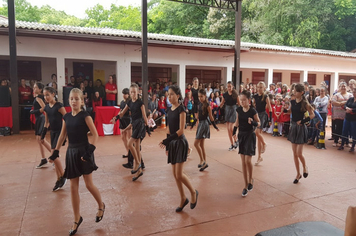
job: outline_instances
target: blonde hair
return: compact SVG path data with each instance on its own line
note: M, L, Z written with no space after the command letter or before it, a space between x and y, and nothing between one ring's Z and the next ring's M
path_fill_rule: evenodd
M263 92L262 97L262 101L263 101L267 98L266 89L266 85L263 81L259 81L257 84L257 86L262 85L263 85L265 91Z
M74 93L79 94L80 99L81 97L82 102L81 106L81 110L85 110L84 103L84 96L82 90L78 88L73 88L70 92L69 97Z

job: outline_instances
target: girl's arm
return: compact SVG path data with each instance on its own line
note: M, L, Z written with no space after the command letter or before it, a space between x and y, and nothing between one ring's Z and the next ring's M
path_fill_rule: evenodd
M62 125L62 129L59 137L57 142L57 146L56 146L55 150L59 151L67 135L66 124L65 126L65 122L63 119Z
M146 115L145 106L146 105L142 105L141 108L142 115L146 126L148 126L148 120Z
M220 104L220 108L222 108L225 102L225 100L223 96Z
M272 109L269 97L267 95L266 100L266 104L267 102L266 107L269 111L272 111Z
M85 119L85 121L93 137L91 144L95 146L96 143L98 139L98 134L93 121L91 116L87 116Z
M214 118L212 114L212 110L210 106L207 107L207 108L210 120L212 124L217 131L219 131L219 130L215 123Z
M123 116L127 111L129 109L127 103L125 107L122 111L120 111L119 115L121 119ZM142 107L141 108L142 110Z
M47 128L49 127L49 121L47 113L43 113L45 114L45 120L44 127Z
M41 99L37 97L36 96L36 101L40 104L41 108L40 107L40 112L43 113L44 111L45 104L42 99Z
M254 116L254 121L257 122L257 127L259 127L261 125L260 120L257 112ZM250 122L249 121L249 123L250 123Z
M62 114L63 117L66 113L66 111L64 107L62 107L57 111Z
M237 98L237 105L240 106L240 100L238 95Z

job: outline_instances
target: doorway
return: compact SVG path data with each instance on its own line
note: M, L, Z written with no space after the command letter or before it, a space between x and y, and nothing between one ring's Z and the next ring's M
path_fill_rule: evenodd
M73 62L73 74L77 79L77 77L81 77L86 80L91 81L93 81L93 63L74 62Z

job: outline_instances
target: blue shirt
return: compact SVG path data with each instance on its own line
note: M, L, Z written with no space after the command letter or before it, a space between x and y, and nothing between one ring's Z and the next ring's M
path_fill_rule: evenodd
M323 119L320 115L318 111L314 110L315 117L312 119L313 123L315 124L320 121L322 123L323 123Z
M166 99L167 108L172 107L172 105L169 101L168 96Z

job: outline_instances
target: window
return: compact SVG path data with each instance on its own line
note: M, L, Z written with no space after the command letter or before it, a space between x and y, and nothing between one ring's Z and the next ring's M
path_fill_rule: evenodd
M256 84L261 81L264 82L265 80L265 72L252 72L252 83L255 84Z
M308 79L307 80L310 86L311 85L316 85L316 74L308 74Z
M279 82L282 82L282 73L273 73L273 83L276 84Z
M291 73L291 77L290 84L291 85L294 83L300 83L300 73Z

